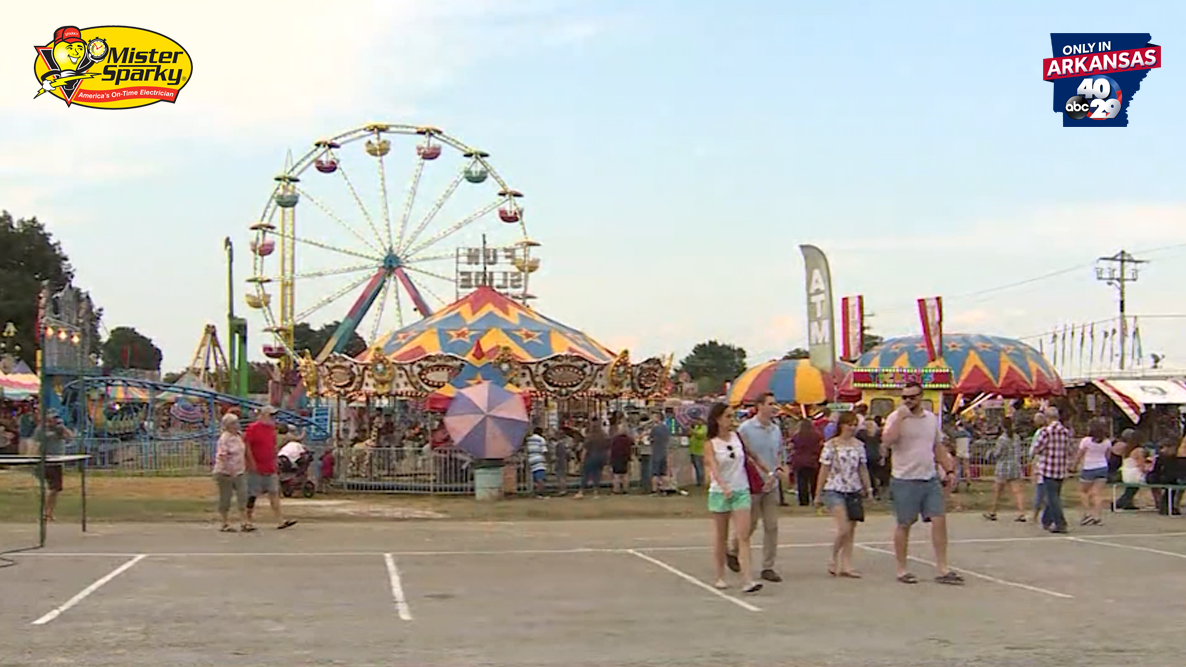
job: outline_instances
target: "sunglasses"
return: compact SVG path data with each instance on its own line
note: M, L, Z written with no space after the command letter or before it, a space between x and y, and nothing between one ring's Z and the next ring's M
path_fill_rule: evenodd
M904 394L901 397L904 399L916 399L920 398L921 394L912 394L908 395Z
M730 459L735 459L736 457L736 453L735 453L733 445L729 444L731 445L727 445L727 450Z

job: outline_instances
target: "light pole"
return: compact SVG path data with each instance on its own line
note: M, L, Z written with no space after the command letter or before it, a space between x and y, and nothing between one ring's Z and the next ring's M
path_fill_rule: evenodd
M1138 280L1138 265L1147 263L1146 259L1140 261L1122 249L1116 255L1109 257L1101 257L1097 260L1102 264L1096 266L1096 279L1118 288L1119 295L1120 341L1120 370L1124 370L1124 354L1127 337L1126 306L1126 284Z

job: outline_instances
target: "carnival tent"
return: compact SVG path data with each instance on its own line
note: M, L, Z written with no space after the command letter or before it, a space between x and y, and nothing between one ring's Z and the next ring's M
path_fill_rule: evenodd
M40 381L37 375L33 374L21 373L4 374L0 373L0 396L9 399L24 399L37 395L40 385Z
M552 320L488 287L481 287L467 296L421 321L387 335L377 343L383 353L392 363L410 363L433 354L446 354L477 361L483 350L492 351L504 347L510 349L519 362L529 363L564 354L575 355L597 365L608 365L615 360L616 354L582 332ZM355 359L361 362L368 362L373 352L369 350Z
M1066 394L1063 383L1055 370L1036 349L1018 340L1003 337L973 334L943 334L943 357L941 361L929 362L926 343L921 335L888 339L859 358L857 368L911 368L944 367L951 369L953 385L949 392L968 395L991 393L1006 397L1019 397L1024 396L1043 397Z

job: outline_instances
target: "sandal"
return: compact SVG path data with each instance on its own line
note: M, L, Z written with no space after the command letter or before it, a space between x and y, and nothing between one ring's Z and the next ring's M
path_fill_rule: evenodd
M257 529L254 525L250 524L245 524L242 529L242 532L253 532L257 530Z
M997 514L994 512L986 512L981 515L987 520L992 521L997 521Z
M755 593L759 591L763 588L763 584L759 582L751 582L742 589L742 593L751 594Z
M280 524L277 528L278 530L282 530L292 526L298 522L295 520L289 519Z
M236 529L228 525L224 524L220 529L220 532L227 533L234 533L238 532Z
M919 580L916 575L910 572L897 576L897 581L904 584L918 584Z
M728 584L722 579L718 579L714 584L714 588L720 590L724 590L728 588Z
M1027 521L1026 517L1024 514L1020 514L1015 518L1015 522L1022 523L1026 523Z
M833 577L834 577L838 576L837 571L834 564L829 564L827 570L829 574Z
M850 570L846 571L839 572L839 576L843 578L861 579L862 575L857 571Z
M938 583L950 585L961 585L965 583L963 577L954 570L949 570L947 573L936 577L935 580Z

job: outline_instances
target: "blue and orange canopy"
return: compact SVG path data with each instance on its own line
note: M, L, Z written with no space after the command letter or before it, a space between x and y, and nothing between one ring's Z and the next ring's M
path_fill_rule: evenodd
M581 332L549 319L488 287L480 287L474 292L423 320L387 335L377 342L383 353L394 363L410 363L433 354L446 354L479 362L483 350L493 354L501 347L509 348L520 362L530 363L564 354L573 354L599 365L611 364L617 355ZM358 357L359 361L367 362L372 353L368 350Z
M839 378L848 370L847 366L837 363L837 373L830 375L823 373L806 359L791 360L773 360L747 369L731 385L727 398L729 405L740 405L754 403L764 392L773 392L776 402L783 404L817 405L835 400L840 383Z
M863 355L857 363L857 367L898 368L922 368L930 366L951 368L953 386L950 392L971 395L982 393L991 393L1009 397L1031 396L1040 397L1064 394L1065 390L1058 374L1036 349L1018 340L995 336L971 334L943 334L943 362L929 363L926 344L921 335L889 339Z

